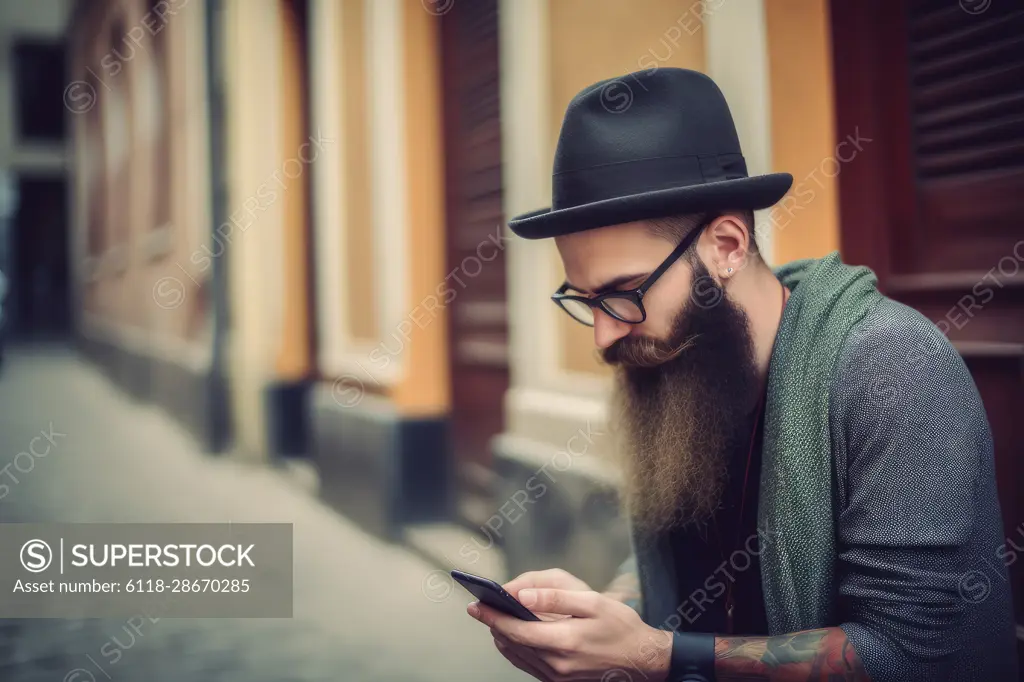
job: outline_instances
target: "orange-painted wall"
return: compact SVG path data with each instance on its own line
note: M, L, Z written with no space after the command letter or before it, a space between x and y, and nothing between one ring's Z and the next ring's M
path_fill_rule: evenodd
M774 171L791 173L794 177L794 186L771 214L774 262L778 264L801 258L821 256L839 248L839 235L836 176L842 169L843 162L837 159L829 18L827 0L767 0L765 4L771 104L772 163ZM837 153L846 160L851 155L844 149ZM838 131L841 136L855 131Z
M370 136L368 108L369 94L368 88L372 86L372 74L367 73L365 0L342 0L341 46L344 87L339 87L337 93L344 116L345 155L342 161L346 186L345 203L341 209L345 216L346 259L344 263L346 290L341 294L347 298L348 323L352 336L357 340L377 343L379 335L374 272L374 235L372 229L372 213L370 165Z
M409 311L404 320L410 323L409 342L402 357L404 376L391 394L396 404L404 414L438 414L447 410L450 402L449 370L445 311L423 319L414 312L420 302L433 293L445 276L445 243L444 178L439 30L436 17L425 11L419 0L404 0L403 30L405 109L406 177L408 192L408 220L405 231L409 256Z
M310 153L301 147L308 141L303 103L302 83L303 55L306 48L302 41L300 21L290 0L281 0L282 60L281 98L282 114L282 170L290 180L289 190L282 192L284 222L283 227L283 315L280 333L281 340L276 363L277 378L285 380L306 378L311 370L309 319L310 298L308 288L308 219L309 209L304 184L309 181L309 169L300 157L300 152L309 158ZM301 168L299 177L293 177L296 164Z

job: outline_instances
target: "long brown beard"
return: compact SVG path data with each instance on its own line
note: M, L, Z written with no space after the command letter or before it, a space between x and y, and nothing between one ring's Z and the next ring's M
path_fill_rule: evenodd
M613 415L623 445L617 448L623 471L622 499L634 528L655 531L708 520L718 507L728 479L729 463L747 443L754 416L758 382L752 337L747 316L711 278L700 261L694 266L694 292L675 319L668 342L646 337L624 337L603 352L604 360L617 368Z

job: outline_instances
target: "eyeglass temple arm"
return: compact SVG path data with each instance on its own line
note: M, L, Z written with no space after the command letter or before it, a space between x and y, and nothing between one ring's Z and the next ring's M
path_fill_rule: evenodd
M703 226L694 230L682 240L662 263L641 286L638 290L643 295L657 280L689 247L703 230Z

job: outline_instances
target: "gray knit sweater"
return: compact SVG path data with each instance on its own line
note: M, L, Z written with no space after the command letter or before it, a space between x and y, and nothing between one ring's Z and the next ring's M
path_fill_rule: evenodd
M830 421L837 486L838 595L840 623L874 682L917 680L993 681L1017 680L1014 624L1007 570L999 549L1006 541L997 498L992 439L982 402L970 374L959 354L935 325L913 309L885 297L853 331L844 348L830 398Z

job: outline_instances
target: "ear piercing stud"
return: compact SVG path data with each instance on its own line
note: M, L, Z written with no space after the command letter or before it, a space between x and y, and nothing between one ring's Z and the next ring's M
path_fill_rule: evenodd
M727 273L731 273L733 272L733 268L728 268L727 271Z

